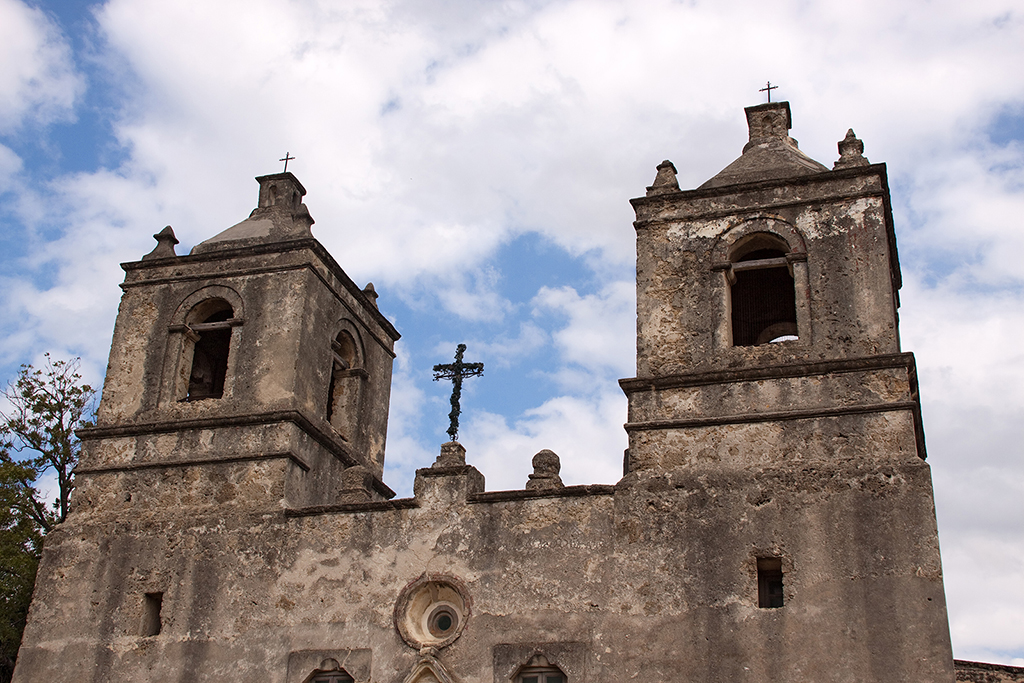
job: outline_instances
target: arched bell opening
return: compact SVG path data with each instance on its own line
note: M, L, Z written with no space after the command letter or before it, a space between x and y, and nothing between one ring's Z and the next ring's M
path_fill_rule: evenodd
M228 364L234 312L230 304L222 299L212 299L199 304L189 317L196 320L188 324L189 329L197 336L194 342L190 375L186 400L220 399L223 395Z
M787 258L790 246L778 236L765 233L755 233L736 243L730 251L730 300L732 342L733 346L752 346L799 338L794 277L792 267Z
M354 439L356 435L364 382L368 376L363 366L361 347L352 331L343 328L331 343L331 368L326 415L327 420L342 437L350 441Z

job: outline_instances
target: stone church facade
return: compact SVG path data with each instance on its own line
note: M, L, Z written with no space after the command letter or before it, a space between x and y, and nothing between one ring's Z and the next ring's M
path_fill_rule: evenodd
M536 472L523 490L490 491L460 443L444 444L434 466L417 471L413 498L397 499L382 479L395 329L379 311L373 286L358 287L312 235L302 186L290 172L260 177L258 206L247 219L178 256L172 231L160 233L155 251L124 267L126 275L96 427L84 430L73 512L47 539L15 682L260 681L279 683L605 683L628 681L951 682L955 679L914 358L900 348L897 311L900 274L885 165L869 163L851 130L832 170L805 156L789 136L791 113L785 102L746 108L751 137L737 160L696 190L680 191L672 163L663 162L645 196L634 200L637 241L637 372L620 383L629 400L624 477L615 485L563 486L556 455L544 450L534 458Z

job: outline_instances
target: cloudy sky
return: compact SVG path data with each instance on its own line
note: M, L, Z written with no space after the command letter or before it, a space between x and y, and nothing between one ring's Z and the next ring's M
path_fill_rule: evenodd
M461 440L493 489L523 487L534 452L547 447L561 454L566 483L615 482L621 470L626 402L614 380L634 375L634 236L629 198L642 195L661 159L674 161L682 188L694 188L738 156L747 137L742 107L764 101L758 90L770 78L793 107L794 135L806 153L831 167L846 128L854 127L871 162L887 161L904 278L901 312L903 347L917 353L956 657L1024 665L1024 234L1024 10L1013 0L853 1L608 1L110 0L106 2L0 0L0 372L7 378L45 352L81 356L88 379L101 383L123 274L118 265L152 250L154 233L171 223L180 239L179 253L247 216L257 198L255 176L279 171L286 150L297 157L290 167L306 186L316 234L358 284L374 281L382 309L405 336L399 342L389 436L387 481L409 496L414 468L429 465L446 435L447 387L430 381L432 364L449 360L458 341L468 344L467 359L486 363L485 377L467 382Z

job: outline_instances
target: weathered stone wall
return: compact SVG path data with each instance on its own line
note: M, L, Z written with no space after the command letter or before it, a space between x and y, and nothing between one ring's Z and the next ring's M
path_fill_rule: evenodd
M19 681L215 681L226 677L285 682L298 652L343 658L354 651L368 660L362 680L401 683L422 657L394 628L394 607L404 586L425 574L455 577L464 587L471 607L461 636L432 656L458 682L509 680L496 674L509 652L545 651L554 662L564 655L580 681L663 680L721 680L874 681L945 680L945 615L927 465L915 458L875 472L853 466L690 473L627 477L619 486L485 493L474 469L454 467L420 473L415 499L285 512L269 496L281 479L280 462L189 471L179 468L135 477L140 492L131 499L80 511L48 540L36 598L19 665ZM786 606L777 610L757 607L756 558L767 553L784 556ZM142 636L144 594L163 593L162 630L155 636ZM236 496L215 500L223 488L235 487Z

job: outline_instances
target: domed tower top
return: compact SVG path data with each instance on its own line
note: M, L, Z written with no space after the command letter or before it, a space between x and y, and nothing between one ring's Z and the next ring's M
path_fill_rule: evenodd
M699 187L702 189L768 179L785 178L822 172L828 169L799 150L797 141L787 134L793 125L789 102L770 102L745 108L749 131L749 142L744 146L742 155L713 177Z

